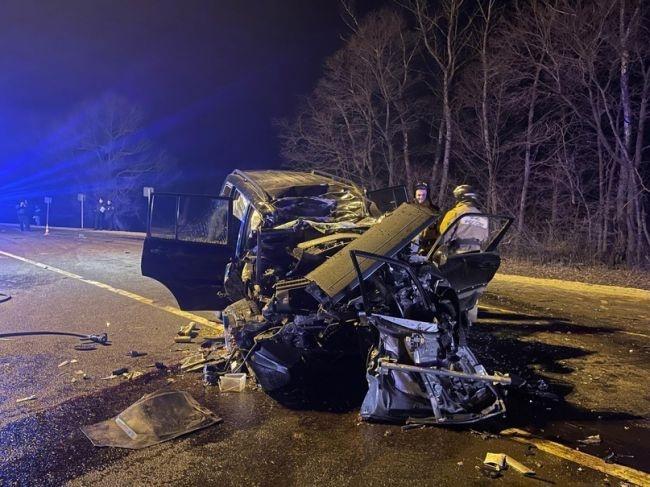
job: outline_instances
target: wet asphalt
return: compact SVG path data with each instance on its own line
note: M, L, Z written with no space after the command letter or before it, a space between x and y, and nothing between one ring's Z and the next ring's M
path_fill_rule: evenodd
M574 310L559 297L539 303L534 295L502 289L483 300L502 311L483 311L472 335L472 346L488 368L520 373L532 386L508 394L508 417L471 428L433 428L404 430L398 425L362 423L358 417L359 391L340 391L341 398L328 398L329 410L316 404L303 410L287 409L250 385L243 393L219 393L216 387L203 387L198 373L182 373L173 366L198 346L172 343L183 318L35 266L0 256L0 293L11 294L12 300L0 304L0 332L45 329L89 333L108 332L112 344L92 351L74 351L75 337L46 337L0 340L0 485L297 485L486 485L497 482L513 485L619 485L618 479L494 435L503 428L518 427L603 458L613 453L617 462L648 471L650 397L647 391L650 360L647 338L621 333L626 326L618 317L613 325L605 313ZM0 226L0 250L13 253L142 295L161 304L175 304L165 287L139 275L141 239L93 232L54 232L46 238L39 233L22 234L13 227ZM79 427L110 418L147 393L163 388L186 390L223 419L221 424L139 451L93 447ZM537 471L537 479L526 478L509 469L498 479L489 479L479 467L486 452L505 452ZM122 379L100 380L114 369L123 366L146 373L133 381ZM582 446L578 441L598 433L602 443ZM170 365L168 372L148 367L156 360ZM125 354L131 349L148 353L133 359ZM18 404L15 400L35 394L38 399ZM61 362L74 358L78 363L57 367Z

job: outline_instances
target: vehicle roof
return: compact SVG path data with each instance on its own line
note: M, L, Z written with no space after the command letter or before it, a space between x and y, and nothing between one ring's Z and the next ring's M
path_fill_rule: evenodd
M314 186L328 184L335 184L352 187L357 191L362 194L362 190L352 182L338 177L319 172L314 172L283 170L258 170L246 171L236 170L228 176L227 180L231 182L241 190L248 192L245 187L248 186L255 192L260 200L269 201L279 196L287 189L292 187L309 186Z

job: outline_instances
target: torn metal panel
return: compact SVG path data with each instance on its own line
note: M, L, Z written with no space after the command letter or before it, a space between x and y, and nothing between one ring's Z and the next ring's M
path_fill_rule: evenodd
M357 275L352 261L350 257L350 251L359 250L383 256L392 257L410 243L413 238L434 222L435 217L430 210L422 206L405 203L377 224L373 226L358 238L347 245L325 263L306 275L306 278L314 283L317 287L312 288L312 294L320 301L338 302L344 295L344 290L354 288L358 283ZM359 262L364 278L369 276L379 267L380 263L361 258Z
M509 377L488 375L467 346L455 343L443 326L438 332L416 331L379 316L369 316L368 320L378 327L380 334L379 344L371 353L372 357L367 376L369 389L361 408L361 417L367 420L392 421L404 421L427 424L463 424L472 423L505 413L505 406L494 383L509 384Z
M221 422L221 418L195 401L189 393L182 391L167 391L163 390L146 395L114 418L92 425L81 428L83 433L89 438L93 445L98 447L109 446L133 449L145 448L215 424Z

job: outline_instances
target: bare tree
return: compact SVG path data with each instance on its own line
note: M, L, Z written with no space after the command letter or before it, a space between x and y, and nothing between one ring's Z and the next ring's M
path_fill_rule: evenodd
M421 118L422 101L417 94L420 79L413 67L418 49L417 37L409 31L402 16L393 10L385 9L370 14L359 22L349 9L352 33L342 49L327 60L324 75L311 95L305 100L294 121L280 121L283 157L295 167L325 167L363 182L371 188L387 184L411 183L415 176L411 133L416 129Z
M426 52L434 64L441 78L439 89L442 100L442 119L438 129L441 136L444 131L444 150L435 153L442 154L442 162L436 158L433 162L431 177L432 183L438 185L438 205L442 204L445 199L449 173L453 137L452 110L451 102L453 88L457 74L463 63L463 54L466 50L470 34L472 15L462 11L463 0L442 0L434 6L425 0L409 0L403 4L415 17L418 32L421 37Z
M153 145L145 136L145 122L143 112L123 97L109 93L95 101L85 104L71 114L66 125L71 132L71 139L75 141L71 154L77 165L76 177L82 187L115 203L117 225L123 227L138 221L143 222L142 195L142 187L146 185L154 185L161 175L163 169L169 170L174 163L165 151L155 149Z

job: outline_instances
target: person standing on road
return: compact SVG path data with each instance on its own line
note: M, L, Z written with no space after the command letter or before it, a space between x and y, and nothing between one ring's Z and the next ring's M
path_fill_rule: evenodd
M18 220L20 227L20 231L30 231L30 223L29 206L26 199L21 201L16 205L17 215Z
M487 239L489 235L489 227L487 218L479 216L464 217L457 223L449 236L446 240L450 243L450 249L456 253L460 253L481 250L481 246ZM444 233L451 224L464 214L473 213L482 213L478 208L478 197L471 186L465 184L455 188L453 194L456 201L456 205L447 212L440 223L439 228L440 234Z
M103 229L104 225L104 216L106 209L103 198L100 196L97 204L95 209L94 220L94 229L99 230Z
M32 217L35 225L40 227L41 223L41 219L40 221L41 213L41 209L40 205L36 204L33 209L33 213Z
M108 230L115 230L115 206L113 205L111 200L107 200L106 205L106 210L104 216L106 224L105 227Z
M433 244L435 242L439 235L437 227L441 212L439 207L432 203L430 196L429 185L425 182L421 182L415 185L414 199L413 203L427 208L436 216L436 221L420 233L418 237L418 242L423 253L427 251Z

